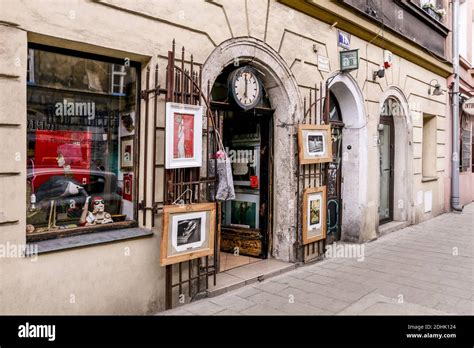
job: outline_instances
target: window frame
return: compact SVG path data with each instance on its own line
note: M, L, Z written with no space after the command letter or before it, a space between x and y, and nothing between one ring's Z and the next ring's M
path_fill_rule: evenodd
M90 226L80 226L73 228L42 232L37 234L33 233L29 234L25 232L27 242L32 242L66 237L83 234L129 228L139 227L139 208L139 182L140 178L139 171L140 165L139 161L140 157L139 140L140 136L141 94L141 85L142 63L130 60L126 57L122 58L111 57L98 54L45 45L36 43L28 42L27 50L39 50L59 54L71 56L78 58L94 60L114 64L124 65L126 61L128 66L136 69L135 122L136 125L134 137L134 167L132 172L134 178L133 189L135 193L133 200L133 220L117 222L107 224ZM33 88L37 85L26 80L25 88ZM28 107L28 94L26 94L26 104ZM111 97L116 97L116 94L111 93ZM27 162L24 170L27 170Z
M438 157L437 156L437 148L438 144L437 139L437 128L438 122L437 115L435 115L424 113L423 116L422 139L422 182L430 181L438 179L437 164ZM434 148L434 156L428 156L427 148L429 149Z

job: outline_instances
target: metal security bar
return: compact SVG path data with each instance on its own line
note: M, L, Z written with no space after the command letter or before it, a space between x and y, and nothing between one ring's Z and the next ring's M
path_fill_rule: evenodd
M163 206L173 204L178 197L186 204L208 202L214 201L213 194L216 183L215 166L211 168L209 158L218 150L214 132L220 132L219 123L211 113L209 101L209 82L206 95L202 90L202 65L195 63L191 54L190 60L186 60L183 46L180 59L176 59L175 44L173 39L172 50L168 52L166 74L166 88L161 88L158 82L159 66L155 66L154 87L150 89L150 67L146 72L146 89L141 92L141 97L145 102L145 125L148 125L149 117L153 117L153 135L153 174L151 178L152 194L152 205L148 206L147 188L149 184L149 178L145 175L143 179L143 200L139 202L138 209L144 211L142 223L146 226L147 220L147 212L151 211L152 220L151 225L155 227L155 218L162 213ZM157 163L157 140L158 132L165 134L165 126L158 126L158 97L162 94L166 95L165 101L193 105L204 105L205 111L203 115L203 142L205 149L203 168L165 169L164 163ZM219 225L216 218L215 249L213 255L166 266L166 309L172 308L174 304L192 301L198 295L206 291L209 287L211 277L215 286L217 268ZM149 127L145 127L144 142L144 158L148 159L148 139L150 135ZM157 170L164 170L163 182L157 182ZM163 190L163 201L157 201L156 190ZM148 164L146 159L143 170L147 172ZM167 152L164 144L163 153ZM217 204L218 216L220 208ZM152 115L149 114L152 106Z
M325 239L304 245L303 246L302 227L303 194L305 189L315 187L326 185L327 181L327 166L324 162L316 164L298 165L296 173L297 177L297 226L299 253L298 257L300 261L307 262L320 258L324 253L326 241ZM327 87L325 95L323 92L323 86L321 82L319 86L315 85L314 89L310 90L307 98L305 97L303 102L305 113L301 124L327 124L328 117L327 113ZM298 157L298 152L295 156Z

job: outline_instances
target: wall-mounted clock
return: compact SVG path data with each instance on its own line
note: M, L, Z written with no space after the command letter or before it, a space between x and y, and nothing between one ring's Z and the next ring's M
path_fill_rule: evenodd
M262 94L262 85L257 75L256 70L250 67L243 67L234 71L229 75L228 82L228 89L229 93L237 105L243 109L248 110L254 108L260 101Z

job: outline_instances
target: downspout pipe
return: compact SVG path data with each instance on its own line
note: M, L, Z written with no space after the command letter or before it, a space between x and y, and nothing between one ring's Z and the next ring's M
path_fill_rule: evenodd
M459 9L459 0L452 0L452 53L453 65L454 81L452 95L452 151L451 184L451 206L454 211L462 212L463 207L460 203L459 185L460 181L459 176L459 160L460 150L459 131L460 133L459 124L460 126L459 117L459 88L460 84L459 65L459 23L458 19Z

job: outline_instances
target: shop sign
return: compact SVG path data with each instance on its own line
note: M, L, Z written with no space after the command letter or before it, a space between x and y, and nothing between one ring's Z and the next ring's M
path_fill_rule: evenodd
M343 71L348 71L355 70L359 68L358 49L355 50L343 51L340 52L340 70Z
M474 115L474 97L471 97L471 98L465 101L462 105L462 110L466 113L470 115Z
M340 30L338 30L338 46L343 48L346 49L350 49L351 36L350 34Z
M328 57L320 55L318 55L318 69L323 72L330 72L330 62Z

